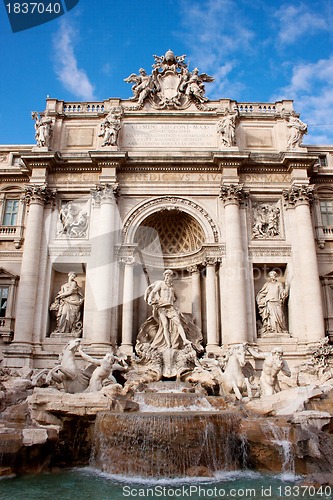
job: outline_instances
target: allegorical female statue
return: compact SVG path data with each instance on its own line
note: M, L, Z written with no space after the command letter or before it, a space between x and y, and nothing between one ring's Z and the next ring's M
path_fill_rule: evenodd
M81 290L75 279L78 276L73 272L68 273L68 281L60 287L61 288L50 307L50 311L56 311L56 315L57 325L56 330L52 333L63 333L74 334L78 337L82 332L81 312L84 299Z
M261 315L263 328L262 329L262 335L265 336L272 334L289 335L287 330L285 314L284 313L284 303L288 295L288 291L277 279L277 274L274 270L269 273L269 279L259 291L256 298L260 315Z

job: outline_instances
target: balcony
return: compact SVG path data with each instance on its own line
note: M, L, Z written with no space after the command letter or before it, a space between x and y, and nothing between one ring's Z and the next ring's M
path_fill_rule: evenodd
M14 324L15 320L13 318L7 317L4 317L0 318L0 336L2 339L4 343L10 343L12 340L14 332Z
M23 226L0 226L0 242L3 241L14 241L15 246L18 250L21 246L23 241Z

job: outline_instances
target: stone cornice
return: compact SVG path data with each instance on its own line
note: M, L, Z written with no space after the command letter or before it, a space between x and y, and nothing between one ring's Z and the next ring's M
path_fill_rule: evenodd
M52 170L52 168L55 164L59 162L59 157L57 153L49 152L41 152L39 153L35 152L30 153L22 155L21 159L22 159L24 166L22 170L23 174L27 172L31 174L33 169L44 169L48 171Z
M125 162L127 158L127 152L115 151L89 151L89 155L93 164L98 166L100 169L105 167L110 168L114 168L118 169Z

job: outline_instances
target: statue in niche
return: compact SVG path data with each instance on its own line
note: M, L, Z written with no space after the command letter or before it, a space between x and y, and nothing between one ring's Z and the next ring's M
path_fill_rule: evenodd
M74 205L71 201L67 203L62 205L59 216L60 225L60 229L58 231L58 235L65 235L71 238L84 238L87 236L88 224L88 217L87 212Z
M166 377L176 376L181 367L177 363L180 351L187 347L190 350L189 347L198 353L202 353L203 349L200 343L202 339L201 331L194 324L194 323L178 310L174 305L176 298L174 291L172 277L174 273L170 270L166 270L163 274L165 279L157 281L148 287L145 293L145 299L149 305L153 306L153 314L143 324L140 329L137 339L137 349L141 350L141 344L148 344L149 348L162 354L163 360L163 375ZM188 358L192 355L191 351Z
M287 363L282 357L283 355L283 349L280 347L276 347L270 352L260 352L247 345L247 349L252 356L256 359L264 359L262 371L259 382L262 396L270 396L281 391L278 379L279 372L281 372L288 377L291 377L291 372Z
M300 120L294 110L289 114L282 111L281 116L285 119L287 128L289 129L288 135L287 148L289 150L297 148L301 146L302 141L305 134L307 134L308 128L306 124Z
M31 115L32 119L35 120L35 137L38 147L43 147L50 148L50 141L52 133L52 127L51 127L53 120L47 115L47 111L42 118L38 112L32 112Z
M257 303L262 322L262 327L261 334L263 337L271 335L271 336L278 335L289 335L286 325L286 320L284 312L284 305L288 295L288 289L281 284L277 279L277 275L276 271L271 271L269 274L269 279L259 291L256 298Z
M101 146L117 146L118 136L119 132L121 128L121 110L114 107L110 111L103 121L100 125L101 132L97 135L100 137L103 137L104 140Z
M152 75L147 75L146 71L142 68L139 69L139 76L133 73L123 80L127 83L134 83L132 89L134 96L130 99L138 102L140 105L143 104L146 98L151 95L155 87Z
M253 225L252 232L253 238L272 238L276 237L280 235L280 209L276 205L266 204L254 204L253 209Z
M50 310L56 312L56 317L57 325L56 330L52 333L64 333L74 335L78 337L82 334L82 328L81 315L84 298L81 292L81 290L75 279L78 276L73 272L68 273L68 281L62 285L60 290L56 296L54 302L50 305Z
M231 147L236 145L235 136L236 121L239 115L237 108L232 113L230 110L226 109L222 118L218 121L217 126L217 131L221 139L221 143L222 147Z

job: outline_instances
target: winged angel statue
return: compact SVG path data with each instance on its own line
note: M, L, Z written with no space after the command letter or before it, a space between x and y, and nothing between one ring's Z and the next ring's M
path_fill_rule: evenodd
M147 75L146 71L142 67L139 71L139 75L133 73L123 81L134 84L132 88L134 96L130 99L137 102L140 109L149 98L151 104L160 108L174 108L183 109L189 106L192 102L198 107L209 100L205 95L205 82L211 82L215 79L205 73L199 74L198 68L194 68L190 73L188 66L185 62L186 55L176 56L170 49L164 55L160 56L154 55L155 62L151 75Z

